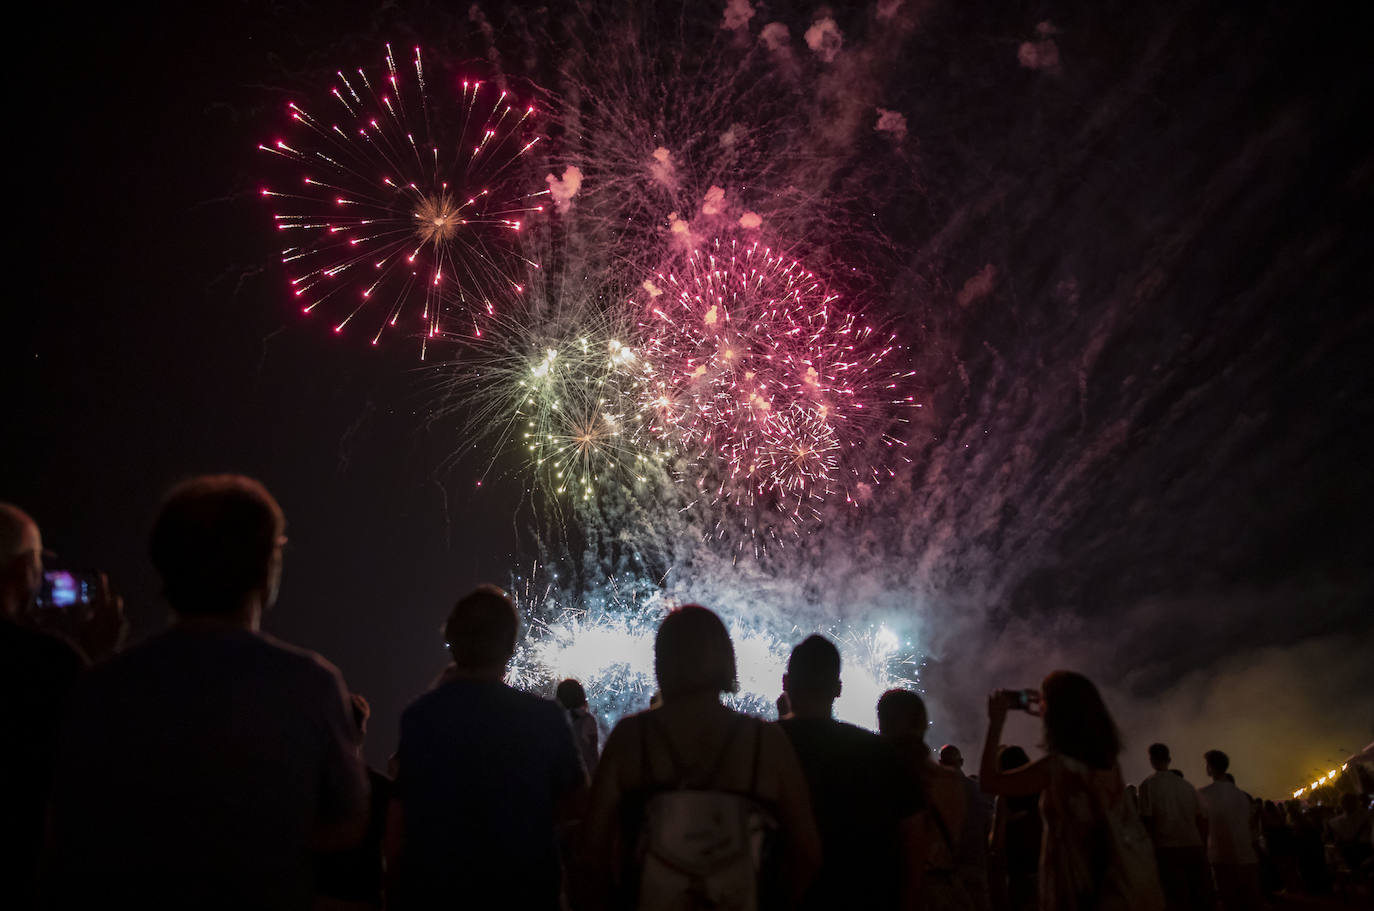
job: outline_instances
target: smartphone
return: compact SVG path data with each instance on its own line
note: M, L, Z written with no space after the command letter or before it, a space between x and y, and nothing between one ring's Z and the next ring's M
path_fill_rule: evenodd
M1010 708L1036 715L1040 714L1041 696L1037 690L1032 689L1010 690Z
M99 589L99 577L97 573L65 570L46 571L37 598L37 605L42 608L67 610L91 603Z

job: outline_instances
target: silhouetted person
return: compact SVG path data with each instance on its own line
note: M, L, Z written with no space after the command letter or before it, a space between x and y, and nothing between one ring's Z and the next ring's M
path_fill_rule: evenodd
M1204 820L1208 860L1211 865L1220 905L1224 911L1259 907L1262 902L1259 879L1258 857L1255 851L1250 797L1235 786L1233 779L1228 779L1229 757L1218 749L1203 754L1207 773L1213 783L1198 789Z
M577 816L588 782L566 713L557 703L508 687L503 678L516 645L519 625L515 606L501 589L486 584L457 601L443 631L454 663L448 680L410 704L402 716L395 788L386 835L388 863L394 874L391 908L481 908L558 909L561 877L555 830L556 822Z
M1203 815L1197 791L1180 775L1172 774L1170 751L1164 743L1154 743L1148 749L1150 764L1155 771L1139 785L1139 805L1142 821L1152 838L1165 899L1170 909L1206 909L1211 905L1210 876L1202 833Z
M999 742L1007 711L1015 704L1013 691L995 690L988 700L989 722L980 767L980 783L990 793L1012 797L1041 793L1040 807L1044 825L1039 901L1044 909L1127 909L1157 911L1164 903L1149 837L1126 799L1125 786L1117 761L1121 742L1116 727L1094 684L1081 674L1056 670L1046 678L1040 691L1044 739L1048 755L1016 770L1001 771L997 759Z
M259 483L240 476L199 477L171 489L151 534L150 552L175 620L168 630L87 672L76 687L53 794L53 833L50 886L61 905L71 907L308 908L312 883L312 851L342 847L358 840L366 820L367 783L356 753L356 732L340 672L318 655L274 640L258 631L262 617L275 601L281 571L284 521L279 505Z
M596 718L591 714L587 694L579 681L569 678L560 682L556 688L555 699L568 713L574 736L588 776L594 775L599 758L599 732Z
M987 866L987 846L991 828L991 804L978 783L963 772L964 760L958 747L947 743L939 750L939 764L954 771L965 791L967 804L962 831L955 833L961 848L960 867L976 906L983 909L988 903Z
M392 796L393 784L389 776L369 767L367 773L370 786L370 801L366 827L361 841L355 846L320 857L316 865L316 911L365 911L384 907L384 874L382 844L389 802ZM358 731L357 753L363 763L363 745L366 738L371 711L368 702L361 694L353 693L350 698L354 721Z
M1359 795L1347 792L1341 796L1341 813L1330 820L1328 824L1334 846L1349 870L1358 875L1366 866L1374 849L1374 835L1370 832L1374 823L1374 816Z
M84 661L69 643L29 628L22 622L41 585L43 570L41 533L26 513L8 504L0 504L0 707L0 728L5 746L0 749L0 781L4 784L0 817L0 905L25 909L30 905L44 827L44 815L52 777L62 713Z
M812 635L794 648L782 682L792 713L779 722L795 750L808 783L823 849L823 866L803 906L820 909L847 907L880 909L896 907L901 890L900 873L905 869L903 837L912 838L923 806L920 791L900 767L895 750L870 731L833 719L833 706L841 691L841 657L835 645L822 636Z
M727 630L716 614L696 604L675 609L663 621L655 639L655 671L662 698L661 706L622 719L609 735L593 785L585 836L588 908L675 907L690 894L725 907L746 907L757 897L778 899L774 907L792 907L809 885L820 862L820 845L804 776L790 742L778 726L745 716L722 705L719 696L736 688L735 653ZM776 871L760 869L760 841L773 841ZM777 824L774 839L762 839L767 819ZM778 880L777 894L769 887Z
M925 807L915 839L909 842L904 862L910 874L903 899L904 906L967 911L987 907L986 866L977 860L986 858L986 844L972 845L973 836L967 823L973 799L958 768L935 762L923 739L930 724L924 702L916 692L895 688L884 693L876 705L881 736L898 750L911 782L919 789Z
M990 871L995 870L999 878L997 892L1004 894L1004 905L1013 911L1034 911L1038 906L1038 873L1043 825L1038 806L1039 794L1019 796L999 796L996 800L990 854ZM998 754L998 768L1003 771L1011 771L1029 764L1029 757L1020 746L1011 745L1001 747Z

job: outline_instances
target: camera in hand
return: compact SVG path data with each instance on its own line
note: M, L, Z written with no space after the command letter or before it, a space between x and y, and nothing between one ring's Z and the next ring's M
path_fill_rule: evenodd
M1038 690L1031 689L1009 690L1010 708L1034 714L1040 714L1041 696Z

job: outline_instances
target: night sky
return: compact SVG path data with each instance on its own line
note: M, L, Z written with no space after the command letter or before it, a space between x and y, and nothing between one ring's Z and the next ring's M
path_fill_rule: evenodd
M930 2L904 6L906 29L883 41L867 8L831 7L846 44L829 72L811 59L820 111L881 106L906 116L906 145L861 178L885 238L879 305L911 334L923 407L909 437L910 462L868 524L885 541L882 609L907 610L930 658L924 678L940 737L977 749L987 688L1031 685L1055 665L1079 667L1103 684L1126 734L1132 775L1151 740L1169 740L1191 780L1201 779L1201 749L1226 748L1243 787L1282 795L1374 738L1374 473L1370 207L1374 157L1364 137L1373 81L1366 26L1281 5ZM503 583L532 561L517 470L497 471L479 491L472 460L453 463L455 424L430 420L434 392L404 336L372 349L362 333L337 337L295 311L259 187L265 166L256 144L274 137L285 100L327 85L334 68L376 63L383 41L482 58L490 40L533 79L558 72L560 8L483 5L484 19L441 4L348 7L288 3L177 9L146 19L119 7L75 18L62 11L22 40L31 58L15 82L9 141L27 160L10 171L16 207L4 344L9 380L1 496L32 513L64 566L106 569L124 594L137 639L166 619L144 545L158 499L170 483L200 471L239 471L263 480L289 518L286 576L268 631L327 655L376 709L369 757L380 764L392 748L399 712L443 666L439 626L455 596L482 580ZM856 617L847 574L824 539L798 548L822 615ZM789 23L797 56L821 8L786 4L759 11L752 24ZM852 138L856 163L879 153L878 138Z

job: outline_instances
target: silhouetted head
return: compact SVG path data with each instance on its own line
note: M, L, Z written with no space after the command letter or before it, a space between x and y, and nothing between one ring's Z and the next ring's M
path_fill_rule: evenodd
M1153 743L1148 749L1149 760L1153 768L1162 771L1168 769L1171 759L1169 748L1164 743Z
M486 584L478 587L455 604L445 626L444 635L459 676L500 677L515 649L519 626L516 608L504 591L497 586Z
M1055 671L1045 678L1041 688L1043 703L1043 723L1047 747L1053 752L1076 759L1094 768L1107 769L1113 767L1120 752L1120 738L1116 727L1095 685L1083 675L1068 671Z
M810 635L793 649L783 680L783 690L789 697L793 713L800 716L829 716L834 702L841 693L840 667L841 659L837 648L831 641L820 635Z
M584 688L577 679L568 678L560 682L557 686L555 696L557 702L564 708L569 711L586 706L588 702L588 698Z
M1360 805L1360 797L1352 792L1346 792L1341 797L1340 804L1342 812L1349 815L1353 815L1358 812Z
M1229 768L1229 756L1220 750L1209 750L1204 755L1205 768L1208 776L1218 780L1224 778Z
M1005 745L1000 748L997 758L999 771L1010 771L1026 765L1030 763L1029 756L1023 748L1017 745Z
M725 625L715 613L699 605L691 604L674 609L662 621L655 640L655 673L664 702L668 703L686 696L705 693L716 694L735 691L737 674L734 648Z
M174 486L165 499L150 536L150 556L163 582L163 593L175 613L185 616L220 616L235 613L255 598L262 611L274 604L281 572L285 522L280 506L260 482L238 475L201 476Z
M43 571L41 535L37 525L25 512L10 504L0 503L0 616L15 618L31 604L41 584Z
M927 710L921 695L907 689L890 689L881 696L877 705L877 715L881 737L917 748L929 758L923 741L929 726Z
M940 748L938 756L941 765L956 769L962 769L964 762L961 752L958 747L951 744L946 744Z

